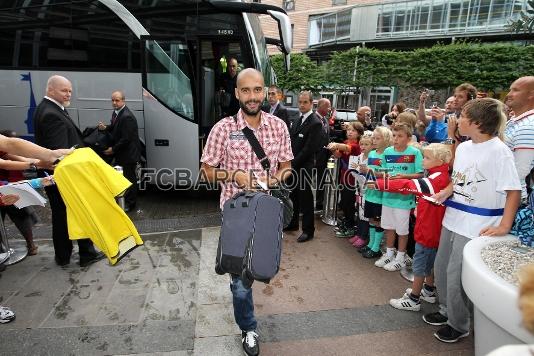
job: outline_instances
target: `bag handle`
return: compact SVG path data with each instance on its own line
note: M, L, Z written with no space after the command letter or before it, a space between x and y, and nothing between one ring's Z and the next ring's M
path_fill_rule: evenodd
M251 129L246 126L241 130L247 139L257 157L258 158L263 169L267 171L268 175L270 168L270 162L264 150ZM235 114L233 117L237 125L237 117Z

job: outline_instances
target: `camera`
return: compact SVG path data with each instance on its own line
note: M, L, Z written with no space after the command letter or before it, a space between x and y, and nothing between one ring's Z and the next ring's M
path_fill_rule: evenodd
M435 92L435 90L428 89L424 89L424 90L427 94L429 96L433 96Z

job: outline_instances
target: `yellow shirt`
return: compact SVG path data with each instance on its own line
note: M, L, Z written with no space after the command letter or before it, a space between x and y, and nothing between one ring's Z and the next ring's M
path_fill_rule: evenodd
M67 216L69 236L71 240L90 238L95 245L105 254L112 265L116 263L118 259L135 247L144 244L138 232L130 219L115 201L115 197L126 190L131 184L124 176L106 163L91 148L80 148L64 158L56 167L54 173L54 178L67 209ZM118 248L120 243L123 251Z

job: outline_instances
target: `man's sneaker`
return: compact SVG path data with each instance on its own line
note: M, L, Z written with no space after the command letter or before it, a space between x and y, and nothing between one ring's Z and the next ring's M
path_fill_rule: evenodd
M446 325L438 330L438 331L434 333L434 336L439 340L446 343L454 343L458 341L462 338L469 336L469 332L461 333L463 332L458 331L449 325Z
M379 259L376 261L375 262L375 266L378 267L382 268L393 260L394 260L395 257L393 256L389 257L386 255L388 254L384 255Z
M433 312L435 313L431 313L423 315L423 319L427 324L437 326L446 325L448 318L440 313L438 312Z
M259 355L259 340L258 342L259 337L257 333L254 331L242 331L242 343L244 352L249 356L255 356Z
M430 292L424 288L422 288L420 296L420 300L422 300L432 304L436 302L436 293L434 292ZM411 294L412 290L412 288L408 288L406 289L406 293L407 295Z
M0 323L7 323L13 321L15 318L15 313L8 308L6 307L0 306Z
M401 260L395 259L388 263L383 267L385 270L393 272L394 271L398 271L404 267L406 266L406 260L404 259Z
M404 310L415 311L419 311L420 309L420 302L416 302L411 299L408 294L404 294L402 298L396 299L390 299L389 304L393 307L397 309Z

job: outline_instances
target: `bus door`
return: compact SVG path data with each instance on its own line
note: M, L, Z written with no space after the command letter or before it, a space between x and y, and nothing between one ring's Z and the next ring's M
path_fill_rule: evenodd
M143 36L142 41L144 53L143 78L143 100L145 116L145 129L147 166L151 168L147 173L149 181L157 184L164 188L173 185L191 185L198 173L199 162L198 147L198 124L194 108L194 71L186 39L161 40ZM181 170L178 175L176 169Z
M243 42L238 39L230 39L226 37L224 39L209 37L201 37L199 40L192 43L195 49L197 61L197 67L199 71L198 92L198 104L200 116L199 137L201 141L201 149L211 129L221 118L229 114L233 114L237 113L238 108L230 105L231 96L235 97L235 92L229 88L225 88L225 79L229 79L230 67L231 63L235 59L238 66L237 71L249 67L254 67L254 65Z

